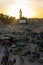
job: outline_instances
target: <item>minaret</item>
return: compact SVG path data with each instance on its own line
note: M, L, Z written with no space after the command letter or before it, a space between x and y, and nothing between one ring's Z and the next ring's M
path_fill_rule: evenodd
M20 12L20 20L22 17L22 11L21 8L19 14Z

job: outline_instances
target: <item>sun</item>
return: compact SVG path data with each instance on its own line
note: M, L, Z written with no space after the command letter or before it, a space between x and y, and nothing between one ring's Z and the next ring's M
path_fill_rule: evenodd
M9 7L7 11L7 13L9 16L13 16L14 17L19 18L19 12L21 8L22 11L22 16L24 16L28 18L32 17L36 14L35 13L32 9L26 7L26 6L19 4L21 5L14 5Z

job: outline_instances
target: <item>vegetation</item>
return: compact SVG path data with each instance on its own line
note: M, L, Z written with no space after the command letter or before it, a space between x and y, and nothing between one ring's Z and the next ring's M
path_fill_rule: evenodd
M16 17L10 17L7 15L0 14L0 20L3 24L4 23L8 24L14 22L15 18Z

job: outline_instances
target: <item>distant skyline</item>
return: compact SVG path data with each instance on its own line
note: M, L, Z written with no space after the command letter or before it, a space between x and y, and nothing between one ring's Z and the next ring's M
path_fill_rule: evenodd
M0 0L0 13L6 14L10 16L15 16L13 17L19 18L19 10L22 9L23 14L22 15L28 18L33 18L31 17L36 18L43 18L43 0Z

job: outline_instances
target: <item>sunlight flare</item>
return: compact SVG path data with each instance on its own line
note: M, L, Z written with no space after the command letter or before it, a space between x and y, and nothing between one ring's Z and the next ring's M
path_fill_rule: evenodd
M10 16L13 16L17 18L19 18L19 12L21 8L22 11L22 16L29 17L27 18L34 16L36 13L31 9L29 7L29 9L25 6L20 4L18 5L14 5L8 8L10 9L7 10L7 14Z

